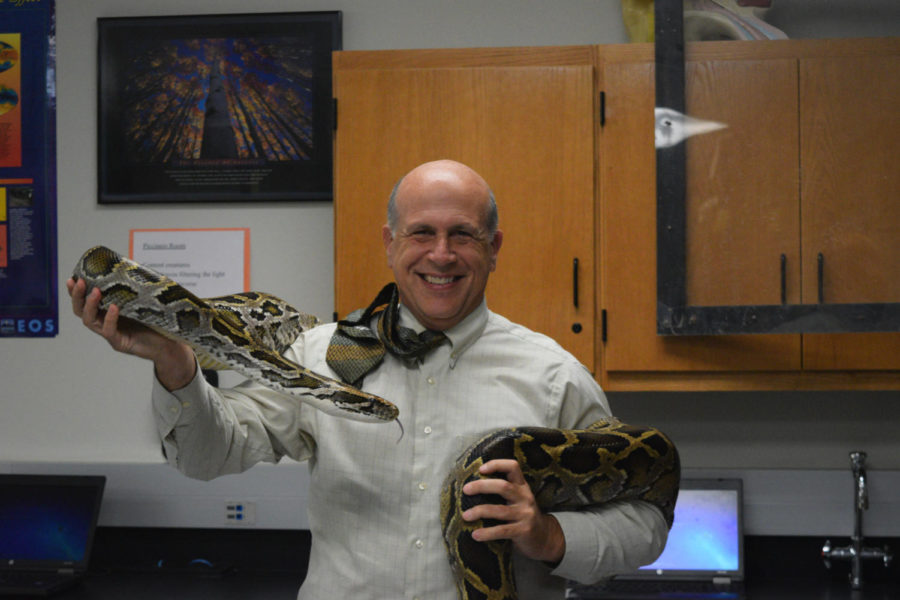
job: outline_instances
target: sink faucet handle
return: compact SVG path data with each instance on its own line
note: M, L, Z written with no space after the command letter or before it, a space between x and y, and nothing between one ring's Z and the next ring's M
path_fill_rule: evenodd
M861 451L855 451L850 453L851 467L854 479L856 494L856 506L858 510L868 510L868 500L867 479L865 465L866 457L866 453Z
M832 565L831 561L831 557L832 547L830 539L827 539L824 544L821 552L824 565L827 569L831 569Z

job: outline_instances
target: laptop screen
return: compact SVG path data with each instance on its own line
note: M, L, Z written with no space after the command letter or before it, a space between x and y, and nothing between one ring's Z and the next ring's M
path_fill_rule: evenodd
M96 526L105 480L103 476L11 475L3 473L0 477L0 568L76 568L86 566Z
M641 568L637 572L645 575L690 576L707 574L740 578L743 574L742 509L741 481L736 479L683 479L681 485L675 509L675 519L662 555L652 564Z

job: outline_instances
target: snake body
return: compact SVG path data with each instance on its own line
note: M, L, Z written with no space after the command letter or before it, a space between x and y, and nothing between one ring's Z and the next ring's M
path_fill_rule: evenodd
M97 246L87 251L79 260L73 272L73 279L85 279L88 292L96 286L102 292L100 309L105 310L114 303L119 309L121 315L151 328L168 337L181 340L193 348L203 368L230 368L265 386L291 395L327 413L364 421L388 421L396 419L399 411L392 403L339 381L319 375L281 356L301 332L316 324L316 318L301 313L277 297L257 291L205 299L199 298L178 283L103 246Z
M484 503L504 503L500 496L464 495L461 490L467 482L483 477L477 470L489 460L503 458L517 460L541 510L545 512L577 509L617 500L640 499L658 506L671 528L680 479L680 464L676 448L663 433L654 428L633 426L611 419L598 422L583 430L566 430L536 427L524 427L496 430L474 444L460 456L442 487L440 516L443 536L455 577L460 600L515 600L517 596L511 561L511 542L507 540L480 542L473 540L471 533L490 522L462 520L462 513L473 506Z

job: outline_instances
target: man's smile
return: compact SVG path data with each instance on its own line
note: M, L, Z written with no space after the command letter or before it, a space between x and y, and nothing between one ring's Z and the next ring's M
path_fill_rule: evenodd
M426 282L433 285L447 285L462 278L462 276L441 275L423 274L419 274L419 277L423 279Z

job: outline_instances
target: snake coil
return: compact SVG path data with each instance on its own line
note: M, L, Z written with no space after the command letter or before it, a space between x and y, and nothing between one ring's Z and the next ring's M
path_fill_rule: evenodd
M456 581L460 600L516 600L517 594L512 569L510 540L479 542L472 538L472 531L490 524L479 521L467 522L460 515L477 504L504 502L499 496L462 494L462 487L470 481L484 477L478 472L482 464L495 459L516 459L542 512L579 509L617 500L639 499L652 503L662 511L667 523L671 528L680 479L680 463L677 450L668 437L655 428L627 425L615 419L597 422L583 430L567 430L536 427L523 427L498 430L489 434L462 453L444 483L441 496L441 517L442 533Z

